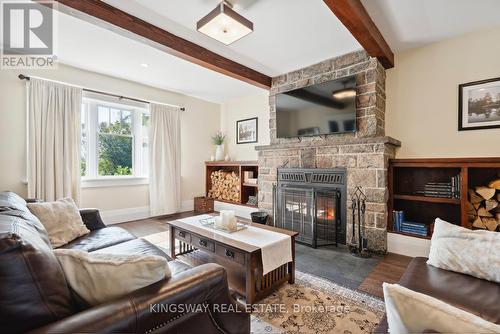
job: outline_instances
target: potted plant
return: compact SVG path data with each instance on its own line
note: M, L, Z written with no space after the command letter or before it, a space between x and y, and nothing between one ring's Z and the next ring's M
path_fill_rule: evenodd
M216 144L215 160L219 161L224 160L224 148L223 146L226 136L220 131L211 137L212 138L212 142L215 146Z

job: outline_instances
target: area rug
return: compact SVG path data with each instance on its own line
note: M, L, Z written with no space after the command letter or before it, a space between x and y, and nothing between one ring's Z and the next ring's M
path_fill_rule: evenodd
M253 306L251 329L254 334L268 333L272 334L281 333L319 334L336 333L348 334L371 333L382 317L385 311L383 300L351 289L335 283L329 280L296 270L295 284L291 285L287 283L263 300ZM168 253L169 245L168 231L142 237L158 246Z
M336 333L348 334L371 333L382 317L385 311L383 300L343 287L325 279L297 271L295 285L286 284L255 306L252 318L252 333L297 333L306 334L313 333L317 334Z

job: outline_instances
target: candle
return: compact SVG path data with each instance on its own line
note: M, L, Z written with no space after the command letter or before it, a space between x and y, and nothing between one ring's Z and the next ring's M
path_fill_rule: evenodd
M230 230L235 230L236 228L236 221L235 212L232 210L222 210L220 211L220 215L222 222L222 223L223 228Z
M215 227L218 228L224 228L222 221L222 217L218 216L216 217L215 218Z

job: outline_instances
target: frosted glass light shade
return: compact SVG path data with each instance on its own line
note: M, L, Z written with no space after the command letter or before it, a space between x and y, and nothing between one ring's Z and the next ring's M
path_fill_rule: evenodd
M232 43L247 35L253 31L253 23L237 13L224 3L220 3L215 9L199 21L197 23L197 30L202 33L227 45Z

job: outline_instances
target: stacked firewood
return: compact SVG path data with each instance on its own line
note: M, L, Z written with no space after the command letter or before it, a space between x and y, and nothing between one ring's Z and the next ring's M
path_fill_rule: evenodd
M500 179L491 181L487 186L474 187L476 189L469 189L469 199L467 209L468 218L473 227L481 229L487 229L491 231L496 231L500 224Z
M238 202L240 201L240 179L238 175L234 172L219 170L211 173L211 188L208 193L209 198L231 201Z

